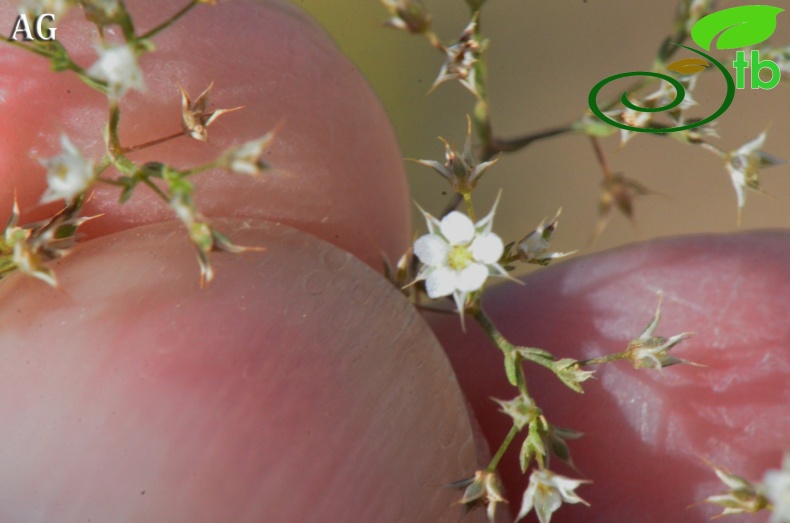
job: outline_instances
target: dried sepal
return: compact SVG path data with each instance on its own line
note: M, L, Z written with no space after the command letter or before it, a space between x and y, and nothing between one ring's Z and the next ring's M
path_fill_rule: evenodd
M271 168L271 165L262 158L270 147L277 130L277 128L257 139L246 142L239 146L228 149L220 158L220 164L229 170L235 173L244 174L252 176L256 176Z
M78 217L82 204L81 199L65 207L49 219L21 226L18 225L20 213L18 203L15 195L11 216L0 239L0 278L16 269L57 288L57 280L53 271L45 263L62 257L68 254L75 241L77 229L85 222L96 217Z
M549 252L550 248L549 243L558 225L558 219L562 210L560 208L553 218L547 224L545 219L541 221L538 227L529 233L517 243L517 254L519 259L523 262L547 266L552 260L573 254L577 251L566 252L568 253Z
M478 470L473 477L462 480L448 485L448 487L458 489L463 489L462 497L458 503L463 505L466 513L477 507L485 507L489 521L494 522L497 504L502 503L507 503L502 494L502 489L500 481L496 473L492 471L482 470Z
M431 88L432 89L445 82L457 80L472 93L479 97L478 86L476 79L476 65L486 46L486 42L479 40L476 34L477 22L477 14L476 14L464 29L456 42L444 48L446 59L438 75Z
M471 118L467 114L467 132L463 150L459 152L441 137L440 140L445 144L445 164L431 160L414 160L420 164L432 168L450 183L453 190L460 194L471 193L486 170L499 160L499 156L489 161L478 163L476 158L472 151L471 139L472 131Z
M601 191L599 201L599 216L590 241L594 241L604 230L615 209L625 216L636 227L634 215L634 201L637 196L654 195L667 196L662 193L652 190L635 180L626 177L621 173L613 173L604 177L601 185Z
M659 292L659 298L655 314L647 326L637 338L630 341L626 350L627 357L636 369L657 369L681 363L697 366L701 365L672 356L668 352L680 342L693 336L694 333L686 332L666 338L654 335L660 321L661 313L660 308L664 293Z
M385 277L397 287L407 297L411 295L411 285L415 282L413 269L415 266L414 249L411 245L402 256L398 260L394 267L390 263L385 254L381 253L384 261L384 269Z
M576 359L569 358L564 358L553 362L552 369L560 380L567 386L578 393L584 393L580 384L594 376L594 371L583 370Z
M386 26L405 31L414 34L422 34L428 32L431 26L431 18L424 6L420 0L381 0L382 4L387 8L391 17L385 24Z
M764 145L767 134L764 130L757 138L728 153L725 157L726 167L736 192L738 209L738 223L740 223L742 211L746 198L746 190L750 189L756 192L762 192L758 170L787 162L786 161L764 152L762 149Z
M704 502L717 505L723 509L717 517L736 514L755 513L768 507L768 500L765 496L760 486L732 473L728 470L716 466L706 461L719 479L728 489L724 492L709 496Z
M214 84L213 80L208 87L193 101L187 91L183 87L179 85L179 89L181 94L182 110L182 125L185 132L194 139L202 141L208 141L208 136L207 128L221 115L242 109L244 105L229 109L220 109L209 112L207 110L208 96Z
M509 401L502 400L495 398L490 398L501 407L500 411L511 418L515 427L520 430L534 421L537 417L541 415L541 411L536 405L534 400L523 393Z

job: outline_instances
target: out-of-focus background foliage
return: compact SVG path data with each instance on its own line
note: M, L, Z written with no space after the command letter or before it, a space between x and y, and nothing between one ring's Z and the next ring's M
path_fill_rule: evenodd
M489 0L480 21L490 44L486 55L494 130L498 136L510 137L573 121L587 109L587 94L594 84L608 76L626 71L649 70L659 45L671 30L676 5L672 0ZM723 161L708 152L667 137L638 134L621 150L619 134L601 140L612 168L667 196L645 196L636 201L637 230L618 212L588 252L654 237L703 232L723 232L790 225L790 166L783 165L760 171L765 195L749 192L740 228L737 224L736 197ZM426 95L444 59L422 38L382 27L388 12L375 0L292 0L312 14L324 26L365 75L385 105L394 126L405 158L444 160L444 148L438 135L462 147L466 128L465 116L473 107L473 96L457 83L447 83ZM520 152L504 156L486 175L475 194L477 213L487 212L500 188L503 193L494 229L507 241L517 239L563 207L561 222L552 247L560 251L583 249L591 235L598 215L599 188L602 176L587 136L571 134L537 142ZM720 138L711 140L721 149L731 151L769 129L765 150L781 158L790 159L790 84L783 82L773 90L738 90L732 107L717 121ZM414 198L427 210L438 214L449 199L447 183L429 168L406 163ZM446 44L453 42L470 19L464 0L425 0L436 32ZM705 116L716 110L724 96L723 80L714 73L704 74L693 94L701 108L691 115ZM782 13L771 45L790 45L790 14ZM728 66L735 55L717 50L713 55ZM718 8L754 3L723 1Z

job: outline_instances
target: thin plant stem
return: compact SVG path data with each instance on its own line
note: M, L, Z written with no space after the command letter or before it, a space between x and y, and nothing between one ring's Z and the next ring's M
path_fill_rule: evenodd
M468 215L471 220L475 223L475 214L473 205L472 200L472 196L470 192L463 192L463 198L466 205Z
M168 28L186 14L190 10L198 4L199 0L193 0L169 19L158 26L152 29L138 38L141 39L147 39L151 38L160 32Z
M586 366L603 364L612 362L622 360L627 358L628 354L627 352L621 352L603 356L579 361L576 365L582 366Z
M498 465L504 455L515 437L519 433L519 429L514 425L508 434L503 441L499 448L497 452L493 457L491 461L486 469L487 472L494 472Z
M609 167L608 162L599 141L596 137L590 137L590 141L596 154L596 158L602 170L604 177L608 179L612 179L613 175Z
M150 188L161 198L166 202L170 202L170 198L151 180L147 177L142 178L142 182Z
M128 154L142 149L160 144L180 137L185 135L185 131L181 131L165 137L153 140L136 145L128 147L122 148L121 151L122 154Z

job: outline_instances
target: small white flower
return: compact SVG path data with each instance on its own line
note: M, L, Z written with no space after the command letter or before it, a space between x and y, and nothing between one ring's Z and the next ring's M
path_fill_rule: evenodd
M261 159L265 151L270 146L275 132L269 132L260 138L245 143L237 148L229 150L224 156L224 163L232 172L254 176L269 168L269 164Z
M536 469L531 475L528 487L525 492L522 501L521 509L516 519L518 521L525 517L534 508L538 516L540 523L549 523L554 512L560 507L563 502L572 504L581 503L590 506L587 502L578 496L574 491L579 486L590 481L571 479L557 474L549 470Z
M726 157L726 167L730 175L732 183L736 192L738 205L738 218L740 222L741 211L745 203L745 189L748 188L760 192L759 169L784 163L786 161L763 152L762 148L766 138L765 130L757 138L730 152Z
M65 135L61 135L62 153L50 159L39 162L47 168L47 177L48 187L41 199L42 204L62 199L71 204L77 196L86 191L95 179L94 165L92 161L84 157L80 152Z
M56 20L64 16L72 6L76 3L75 0L24 0L19 7L19 13L27 15L29 17L36 17L42 14L53 14Z
M416 281L424 280L428 296L433 299L452 295L462 318L468 294L480 290L489 276L496 275L507 276L505 269L498 263L504 251L503 241L491 231L497 200L489 214L477 223L473 223L466 215L456 211L450 213L440 221L425 211L422 211L426 219L429 233L417 239L414 245L414 253L424 265L416 277Z
M111 92L116 96L121 97L128 89L135 89L142 91L144 87L143 75L138 65L136 54L129 45L110 45L110 46L98 48L99 58L87 71L88 74L100 80L106 81L109 85Z
M782 470L769 470L765 475L763 481L766 496L770 502L773 508L770 523L790 522L790 453L784 457Z

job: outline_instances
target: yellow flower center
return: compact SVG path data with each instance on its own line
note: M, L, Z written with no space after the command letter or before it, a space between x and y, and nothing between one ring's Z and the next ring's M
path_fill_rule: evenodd
M467 246L457 245L453 246L448 256L447 262L450 267L455 270L463 270L473 262L474 258L471 252Z

